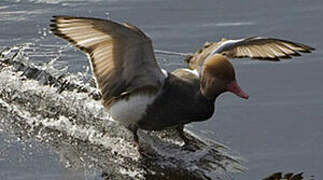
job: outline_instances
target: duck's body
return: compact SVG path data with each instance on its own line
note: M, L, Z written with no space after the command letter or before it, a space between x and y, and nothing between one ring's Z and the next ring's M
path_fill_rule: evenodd
M221 94L228 91L233 93L242 98L248 99L248 95L241 90L236 80L234 69L228 58L249 57L260 59L279 60L279 58L288 58L293 55L299 55L299 52L311 52L312 48L302 44L276 39L256 37L237 40L223 40L208 46L195 53L194 57L188 59L188 69L182 68L170 73L160 68L154 55L151 40L138 28L129 24L120 24L107 20L77 17L57 16L52 21L51 27L54 34L67 40L90 56L91 65L97 84L102 94L102 103L109 112L113 119L119 122L133 132L137 143L138 139L136 133L138 128L148 130L160 130L168 127L181 126L194 121L201 121L209 119L214 114L214 101Z
M157 97L152 104L148 105L146 112L140 120L138 121L137 126L142 129L151 130L161 130L165 128L174 126L183 125L195 121L201 121L209 119L213 115L214 109L214 99L208 99L204 97L201 93L200 88L200 82L199 78L194 73L187 71L183 69L179 69L169 74L168 78L166 80L161 92Z
M134 131L137 129L152 130L161 130L170 127L181 126L194 121L201 121L206 120L212 116L214 111L214 103L215 99L208 99L201 94L200 87L200 80L198 74L187 69L178 69L171 73L168 73L161 89L154 94L137 94L132 96L126 97L121 100L114 103L109 109L109 113L113 119L119 122L128 128Z

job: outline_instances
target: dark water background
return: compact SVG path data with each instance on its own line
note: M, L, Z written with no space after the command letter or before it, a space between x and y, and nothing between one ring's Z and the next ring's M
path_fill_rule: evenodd
M30 47L29 58L36 62L45 62L56 56L60 49L62 54L58 61L63 64L68 65L70 72L84 71L88 65L86 56L67 46L65 42L54 37L48 33L49 18L53 15L89 16L104 18L108 17L118 21L126 21L136 25L149 34L153 40L155 49L185 52L193 52L206 41L216 41L223 37L230 38L238 38L257 35L280 38L304 43L316 48L315 53L282 62L263 62L248 60L242 60L232 61L236 69L239 82L242 87L250 96L249 101L241 100L229 94L222 95L217 101L216 116L209 121L193 124L188 127L200 135L215 139L227 145L247 160L246 165L249 170L244 174L233 175L234 179L244 180L259 179L273 172L280 171L304 172L308 177L312 175L318 179L323 178L323 61L322 57L323 39L322 33L323 23L323 0L270 0L248 0L244 1L224 0L209 0L205 1L187 0L156 0L148 1L138 0L132 1L104 0L72 0L68 1L58 0L1 0L0 5L0 48L19 44L28 43ZM6 130L0 128L0 147L8 147L12 149L9 154L3 154L0 148L0 179L76 179L97 179L87 175L85 171L80 172L67 170L58 163L59 159L46 148L36 143L26 151L20 153L21 149L26 147L21 145L18 141L7 136ZM184 65L178 57L170 57L166 60L159 57L162 67L170 71Z

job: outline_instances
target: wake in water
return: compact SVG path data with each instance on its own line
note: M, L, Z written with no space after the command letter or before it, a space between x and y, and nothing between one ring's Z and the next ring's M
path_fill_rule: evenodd
M132 135L124 128L111 120L99 101L100 95L97 89L88 82L89 73L67 74L65 69L57 70L55 66L55 58L47 64L35 65L31 63L25 53L27 44L4 49L1 51L0 68L0 115L1 121L0 130L8 134L26 139L33 139L51 147L60 154L66 167L73 168L81 168L100 170L105 177L115 177L137 179L156 178L161 177L171 179L209 179L213 177L221 178L230 176L230 173L242 172L246 169L241 165L241 158L231 155L229 148L210 140L198 137L187 130L186 134L199 148L187 150L183 149L181 139L171 130L156 132L139 131L142 146L147 150L147 155L141 159L134 145Z

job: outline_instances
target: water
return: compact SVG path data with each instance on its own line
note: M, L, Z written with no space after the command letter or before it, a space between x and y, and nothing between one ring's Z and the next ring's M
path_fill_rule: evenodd
M313 54L307 55L278 63L243 60L232 61L236 69L239 82L243 89L252 97L247 101L241 100L229 94L222 95L217 101L216 116L209 121L193 124L188 127L200 135L213 138L227 145L247 160L246 165L249 170L243 174L234 175L234 179L260 179L275 171L294 172L304 171L306 176L322 177L323 145L322 121L323 117L323 96L322 73L323 64L322 57L323 39L321 34L323 11L323 2L319 0L306 1L302 0L271 1L259 0L238 1L228 0L214 1L210 0L201 2L192 0L188 1L171 0L137 1L98 0L94 1L84 0L72 0L68 1L52 0L5 0L0 2L0 48L20 44L29 43L26 54L33 62L41 62L48 61L53 58L58 58L58 63L68 67L69 72L85 71L88 64L86 56L67 46L65 42L54 37L48 32L49 19L53 15L91 16L129 22L136 25L149 34L152 39L156 49L185 52L193 52L206 41L214 41L223 38L238 38L257 35L280 38L304 43L316 48ZM30 150L31 154L24 163L38 168L37 172L27 176L26 171L29 166L15 162L7 166L4 156L0 156L0 165L5 171L0 175L0 179L42 179L46 177L53 179L73 179L73 173L84 178L90 177L80 172L71 172L55 159L55 154L45 147L35 147ZM170 70L184 66L180 58L166 57L159 57L159 61L164 69ZM8 151L8 157L23 157L20 152L22 148L20 144L13 140L7 145L16 150ZM3 128L1 132L1 142L10 139ZM36 155L36 150L42 152L40 157ZM46 171L39 168L48 167Z

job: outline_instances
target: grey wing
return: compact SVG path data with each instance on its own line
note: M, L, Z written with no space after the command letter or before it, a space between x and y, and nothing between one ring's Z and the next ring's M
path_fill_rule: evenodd
M291 58L291 56L300 56L300 52L303 53L309 53L315 49L303 44L284 40L271 38L259 37L252 37L244 39L236 40L225 40L215 49L209 55L217 54L221 54L226 56L230 58L240 58L249 57L254 59L267 60L277 61L283 58Z
M74 17L64 16L54 16L52 20L51 29L54 34L70 42L75 46L84 52L89 55L92 69L96 79L97 84L100 89L102 94L103 103L107 108L116 99L124 95L129 94L139 89L148 89L151 91L158 91L164 81L165 77L156 61L153 51L151 40L140 30L136 27L129 24L119 24L112 21L93 18Z
M300 56L300 53L310 53L315 49L303 44L284 40L271 38L259 37L252 37L243 39L233 40L222 39L221 41L214 43L206 43L202 49L201 49L188 59L188 65L190 69L199 69L202 63L210 56L218 53L226 56L229 58L243 58L248 57L254 59L263 60L278 61L285 58L290 58L293 56Z

